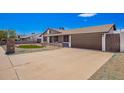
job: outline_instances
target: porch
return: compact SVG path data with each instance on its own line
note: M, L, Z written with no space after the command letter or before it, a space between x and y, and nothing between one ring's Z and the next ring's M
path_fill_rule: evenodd
M43 44L44 44L56 46L63 47L71 47L71 35L63 35L59 36L43 36L43 42L42 40Z

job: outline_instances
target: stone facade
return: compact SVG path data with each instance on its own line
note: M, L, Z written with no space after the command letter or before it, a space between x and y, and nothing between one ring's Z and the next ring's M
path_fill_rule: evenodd
M7 39L6 50L6 54L10 54L15 53L15 40L13 39L9 39L11 38Z

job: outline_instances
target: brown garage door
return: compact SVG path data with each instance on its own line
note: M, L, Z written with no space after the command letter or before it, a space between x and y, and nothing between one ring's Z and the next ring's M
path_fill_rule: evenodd
M93 49L101 50L102 48L102 33L90 33L86 34L76 34L71 36L71 46L76 48L80 48Z
M120 34L106 34L106 51L117 52L121 51L120 50Z

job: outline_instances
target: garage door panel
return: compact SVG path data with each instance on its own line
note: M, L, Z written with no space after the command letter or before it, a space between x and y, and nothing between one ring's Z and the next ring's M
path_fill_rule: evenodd
M100 33L95 33L93 34L80 34L72 35L72 47L82 48L93 49L97 49L101 50L102 44L102 34Z

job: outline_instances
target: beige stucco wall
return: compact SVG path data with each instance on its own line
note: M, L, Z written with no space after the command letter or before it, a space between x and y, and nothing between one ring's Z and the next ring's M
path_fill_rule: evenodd
M113 33L114 29L114 27L112 27L109 32L109 33Z
M58 36L58 40L60 43L63 42L63 36Z
M120 52L124 52L124 32L120 32Z

